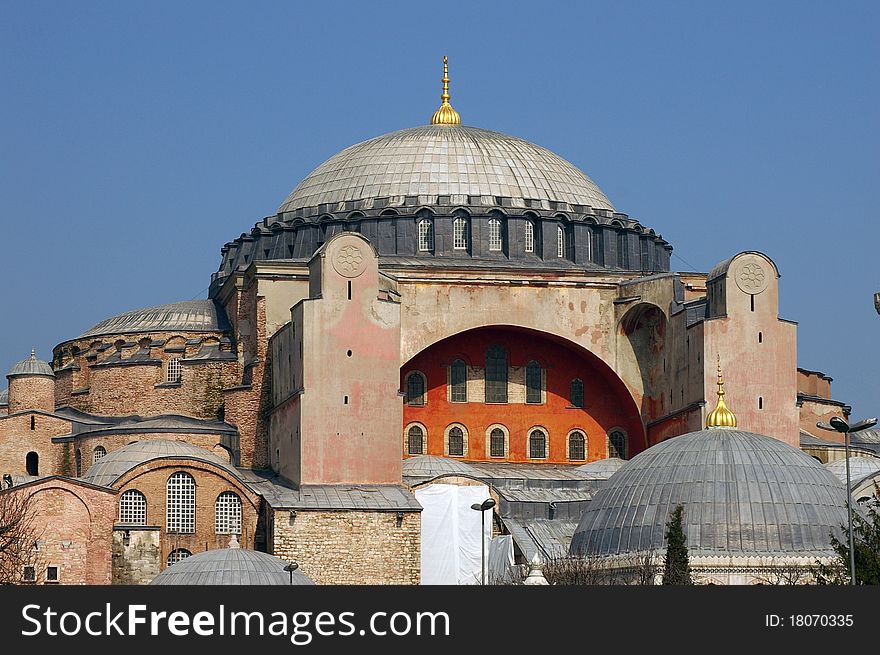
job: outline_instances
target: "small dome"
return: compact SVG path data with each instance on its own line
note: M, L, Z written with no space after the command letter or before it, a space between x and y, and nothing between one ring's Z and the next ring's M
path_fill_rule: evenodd
M625 464L599 489L585 510L571 542L572 554L611 556L653 550L659 552L665 547L665 526L677 505L683 505L688 550L692 555L756 557L780 555L816 557L831 556L830 534L846 523L846 492L838 480L813 458L777 439L733 429L715 428L681 435L647 449Z
M522 200L553 201L614 211L613 205L593 181L572 164L546 149L516 137L477 128L444 124L411 128L385 134L342 150L319 166L298 185L279 208L279 213L327 204L336 204L377 198L415 196L499 196Z
M8 389L0 390L0 407L8 406Z
M55 377L54 373L50 365L46 362L36 358L35 351L32 350L30 357L15 364L8 374L8 378L20 376L40 376Z
M227 332L230 328L224 309L212 300L196 300L179 302L134 310L103 320L79 336L78 339L96 336L161 331Z
M221 458L204 449L186 442L161 439L153 439L132 443L111 452L89 467L88 471L82 479L92 484L103 486L111 486L117 479L136 466L145 462L168 457L181 458L209 462L227 470L238 478L238 472Z
M151 581L152 585L314 585L313 581L298 569L293 571L292 578L290 572L283 570L290 562L266 553L240 548L227 548L210 550L192 555L168 567Z
M850 466L850 475L851 483L880 470L880 458L860 456L852 456L849 458ZM846 458L845 458L826 463L825 468L832 473L844 484L846 484Z
M602 480L607 480L623 466L627 463L625 460L614 457L610 457L579 466L575 470L577 474L587 479Z
M403 477L432 479L443 476L456 476L479 477L478 471L465 462L450 458L427 455L420 455L404 459L402 467Z

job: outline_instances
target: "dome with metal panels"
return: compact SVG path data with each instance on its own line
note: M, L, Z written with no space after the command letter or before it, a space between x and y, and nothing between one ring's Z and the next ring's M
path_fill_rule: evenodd
M212 300L190 300L129 311L103 320L82 334L78 338L123 334L168 331L199 332L224 332L230 329L224 309Z
M427 125L389 133L349 147L330 158L308 175L292 192L278 210L279 214L327 204L357 203L374 198L403 198L407 196L428 196L435 205L439 196L461 196L460 205L468 204L467 198L486 196L512 198L515 206L526 207L525 200L566 203L614 211L612 203L592 180L575 166L547 149L515 137L483 129L458 125Z
M750 557L777 556L823 557L833 555L829 536L846 523L846 491L837 478L809 455L777 439L729 428L714 428L675 437L647 449L622 466L596 494L582 516L571 543L572 554L610 556L662 550L665 546L665 528L672 512L680 504L684 506L684 526L690 556Z
M610 457L582 465L575 468L575 472L579 475L587 479L606 480L610 477L626 464L625 460L614 457Z
M404 459L402 466L402 476L411 478L431 479L446 476L456 476L479 477L479 472L468 463L450 458L430 455L419 455Z
M850 478L852 482L874 473L880 470L880 458L860 456L852 456L849 458L850 468ZM825 468L836 476L842 483L846 484L846 457L826 464Z
M82 479L95 485L110 486L120 477L136 466L152 460L164 458L174 458L207 462L222 468L238 477L238 473L230 464L211 452L187 442L160 439L139 441L110 452L97 462L91 465Z
M8 406L8 389L0 390L0 407Z
M150 585L315 585L313 581L298 569L291 572L284 569L291 564L271 554L235 547L209 550L185 558L168 567L151 581Z
M33 349L29 358L20 361L14 365L7 375L7 378L22 376L42 376L55 377L54 371L48 363L37 358Z

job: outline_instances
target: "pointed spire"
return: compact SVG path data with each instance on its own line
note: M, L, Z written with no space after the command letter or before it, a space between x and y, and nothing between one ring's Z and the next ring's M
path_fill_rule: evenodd
M443 90L441 96L441 107L432 115L431 124L436 125L459 125L461 122L460 116L452 107L449 102L450 98L449 89L448 64L448 59L444 54L443 63L444 61Z
M717 383L718 387L717 392L717 403L715 409L708 414L706 420L706 425L707 429L720 428L729 428L736 427L736 419L734 415L728 408L724 400L725 391L722 370L720 364L720 353L717 357Z
M33 360L36 360L35 348L32 348L30 357L32 361Z

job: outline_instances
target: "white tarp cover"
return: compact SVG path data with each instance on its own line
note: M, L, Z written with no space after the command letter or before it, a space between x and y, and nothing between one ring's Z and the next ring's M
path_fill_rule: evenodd
M510 535L502 535L491 539L489 550L487 568L487 584L498 584L510 582L513 577L511 571L515 564L513 537Z
M415 497L423 508L421 516L421 583L427 585L446 585L479 584L481 575L480 512L471 509L472 504L481 503L490 497L488 485L464 486L437 483L414 490ZM486 512L485 528L486 556L488 560L492 520L491 510Z

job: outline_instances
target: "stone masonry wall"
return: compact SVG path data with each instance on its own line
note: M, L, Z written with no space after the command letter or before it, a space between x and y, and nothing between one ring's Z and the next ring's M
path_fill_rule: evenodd
M421 534L420 513L406 512L399 527L396 512L342 511L298 511L293 519L288 511L276 510L273 517L273 554L283 559L297 562L303 572L319 584L419 585L420 581L420 542Z
M42 475L63 474L64 446L50 442L52 437L67 434L70 430L70 422L38 412L22 412L18 414L0 417L0 474L26 475L26 460L28 453L35 452L38 456L38 473Z
M8 414L31 409L37 409L52 413L55 409L55 378L47 376L17 376L9 379Z
M160 561L160 548L159 527L151 527L134 529L117 526L113 532L112 557L112 584L138 585L147 584L159 574L161 568Z

